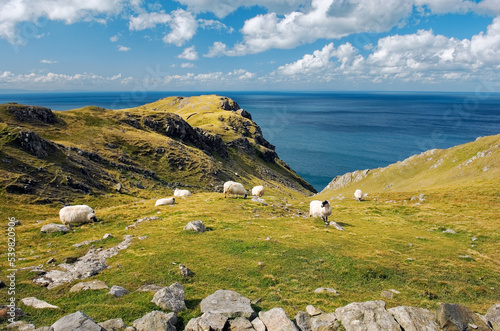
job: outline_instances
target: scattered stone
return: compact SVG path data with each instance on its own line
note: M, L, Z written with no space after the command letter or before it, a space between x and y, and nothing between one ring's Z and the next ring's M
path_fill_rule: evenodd
M344 228L339 224L333 221L331 221L330 220L329 225L335 227L337 230L344 231Z
M122 331L127 327L122 318L117 318L115 319L111 319L104 322L98 323L99 325L107 331Z
M22 303L28 306L38 309L50 308L53 309L59 309L59 307L48 303L42 300L40 300L34 297L29 297L21 299Z
M457 234L455 233L457 232L452 229L447 229L441 232L443 233L452 234Z
M109 233L107 233L103 236L102 240L103 239L113 238L113 235Z
M500 303L497 303L488 309L487 314L486 312L485 318L494 331L500 331Z
M387 331L391 330L396 331L402 331L399 325L395 320L393 316L385 309L385 302L381 301L367 301L369 302L355 303L351 303L344 307L338 308L334 311L337 318L347 330L383 330Z
M66 233L70 231L70 228L62 224L50 223L49 224L43 225L40 231L44 233L54 233L59 232Z
M175 312L172 312L167 314L163 312L159 311L153 311L134 321L133 324L137 331L176 331L177 316Z
M155 293L165 287L153 284L146 284L137 289L136 292L155 292Z
M306 307L306 311L309 315L314 316L319 315L324 313L323 311L311 305L309 305Z
M199 318L193 318L190 320L189 321L184 330L185 331L204 331L200 328L199 323L200 319L201 321L201 317L197 317Z
M184 277L189 277L193 275L192 271L182 264L179 264L179 268L180 272Z
M311 318L311 330L314 331L335 331L339 329L340 327L340 323L337 319L335 314L334 313L331 313L327 314L322 314Z
M265 202L265 200L261 198L256 196L252 196L252 201L260 203L264 206L265 206L269 205Z
M252 320L251 319L251 323L253 327L256 331L266 331L266 327L259 317L257 317Z
M230 321L230 331L254 331L254 327L252 325L250 321L245 318L241 317L237 317L236 319Z
M131 292L128 291L128 290L120 286L114 285L113 285L109 292L107 293L112 295L115 297L120 297L125 295Z
M381 297L384 298L389 299L393 299L394 295L394 293L390 291L382 291L381 293Z
M281 331L299 331L295 325L288 317L285 312L282 308L274 308L270 310L265 312L259 312L259 317L266 327L268 331L280 330Z
M490 329L482 319L465 306L456 304L443 303L437 308L436 313L436 319L440 328L445 331L458 330L469 330L469 324L473 324L477 326L476 330L483 331L489 331Z
M119 192L120 194L122 189L122 184L118 183L114 186L115 191Z
M79 279L85 279L98 274L103 270L107 268L107 259L118 254L119 251L125 249L130 245L133 236L127 235L122 242L115 246L107 249L90 249L87 254L81 257L73 264L60 264L59 267L66 270L52 270L34 279L34 283L42 286L46 286L50 289Z
M306 312L300 311L299 311L295 317L293 321L300 331L311 331L311 315Z
M206 228L204 224L201 220L196 220L191 222L190 222L185 226L183 230L188 231L193 231L202 233L206 231Z
M419 331L423 330L428 331L438 331L439 327L435 320L435 315L428 310L420 308L409 307L405 306L400 306L392 308L388 309L388 310L399 324L405 331Z
M229 318L244 317L248 319L256 315L251 306L251 300L234 291L228 290L217 290L216 292L210 295L201 301L200 305L202 313L209 312L218 313L224 315Z
M75 331L106 331L89 317L82 312L78 310L77 312L67 315L63 317L54 323L51 327L51 331L66 331L70 330Z
M182 285L177 282L168 287L165 287L155 293L152 302L164 309L169 311L178 312L182 311L186 309L185 301L185 294L184 289Z
M203 330L223 331L228 319L227 317L221 314L209 312L205 312L201 317L198 322L199 327Z
M7 325L5 328L7 330L26 331L34 331L36 326L25 321L17 321Z
M333 294L337 296L340 294L334 289L332 288L327 288L321 287L323 288L318 288L313 292L316 293L328 293Z
M99 280L95 280L93 281L86 282L82 282L75 284L72 288L71 286L70 292L78 292L86 290L94 290L109 289L109 288L105 283L105 282Z

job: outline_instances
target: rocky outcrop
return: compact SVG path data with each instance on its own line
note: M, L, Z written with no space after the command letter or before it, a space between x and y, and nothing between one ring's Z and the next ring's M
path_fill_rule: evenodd
M22 149L27 152L39 158L44 158L48 157L51 153L55 152L56 148L55 144L39 136L36 132L29 130L24 130L20 132L19 131L19 135L16 141L17 141Z
M54 124L58 122L58 120L54 113L49 108L34 106L22 105L14 103L9 103L11 104L7 104L7 108L8 112L12 114L18 121L25 122L25 121L38 122L49 124Z
M361 180L367 176L370 170L366 169L367 170L359 170L339 176L337 176L319 193L325 192L329 190L334 190L345 187L351 183L357 182Z

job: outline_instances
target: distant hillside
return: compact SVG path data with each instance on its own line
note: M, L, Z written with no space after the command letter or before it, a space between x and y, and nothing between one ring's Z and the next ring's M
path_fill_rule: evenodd
M251 119L251 115L242 109L231 99L214 95L189 98L173 97L135 108L120 110L110 110L92 106L68 111L52 111L46 108L12 103L0 105L0 194L7 198L22 197L25 201L39 203L68 202L83 195L99 195L118 191L133 196L147 196L153 190L157 192L179 186L191 187L195 190L220 191L224 180L238 180L250 188L255 184L263 184L274 190L289 190L309 194L315 189L302 179L279 158L271 144L263 138L261 128Z
M396 192L417 192L423 190L439 190L440 188L457 189L480 184L492 185L498 187L500 175L500 135L482 137L473 142L443 150L435 149L424 152L383 168L361 170L339 176L333 179L319 195L329 196L333 194L343 194L350 197L355 190L359 189L370 194Z

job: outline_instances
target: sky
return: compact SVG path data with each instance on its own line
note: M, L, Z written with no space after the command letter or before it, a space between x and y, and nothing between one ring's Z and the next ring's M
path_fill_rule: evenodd
M309 91L479 91L498 92L500 88L500 0L263 0L186 0L164 1L122 0L0 0L0 89L15 89L45 91L135 91L139 93L150 91Z

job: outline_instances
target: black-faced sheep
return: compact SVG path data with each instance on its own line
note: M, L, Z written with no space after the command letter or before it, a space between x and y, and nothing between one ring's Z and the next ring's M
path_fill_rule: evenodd
M224 183L224 194L225 198L229 195L231 194L236 195L243 195L244 198L246 198L248 193L242 184L237 182L231 181L229 181Z
M65 225L69 225L71 227L73 224L94 222L97 220L93 209L87 205L76 205L64 207L60 210L59 214L61 222Z
M166 205L173 205L175 202L175 198L161 198L163 199L158 199L155 204L155 206Z
M309 216L312 217L321 217L325 224L325 228L329 223L328 222L328 216L330 216L332 212L332 210L331 206L327 200L323 201L315 200L310 202L310 211Z

